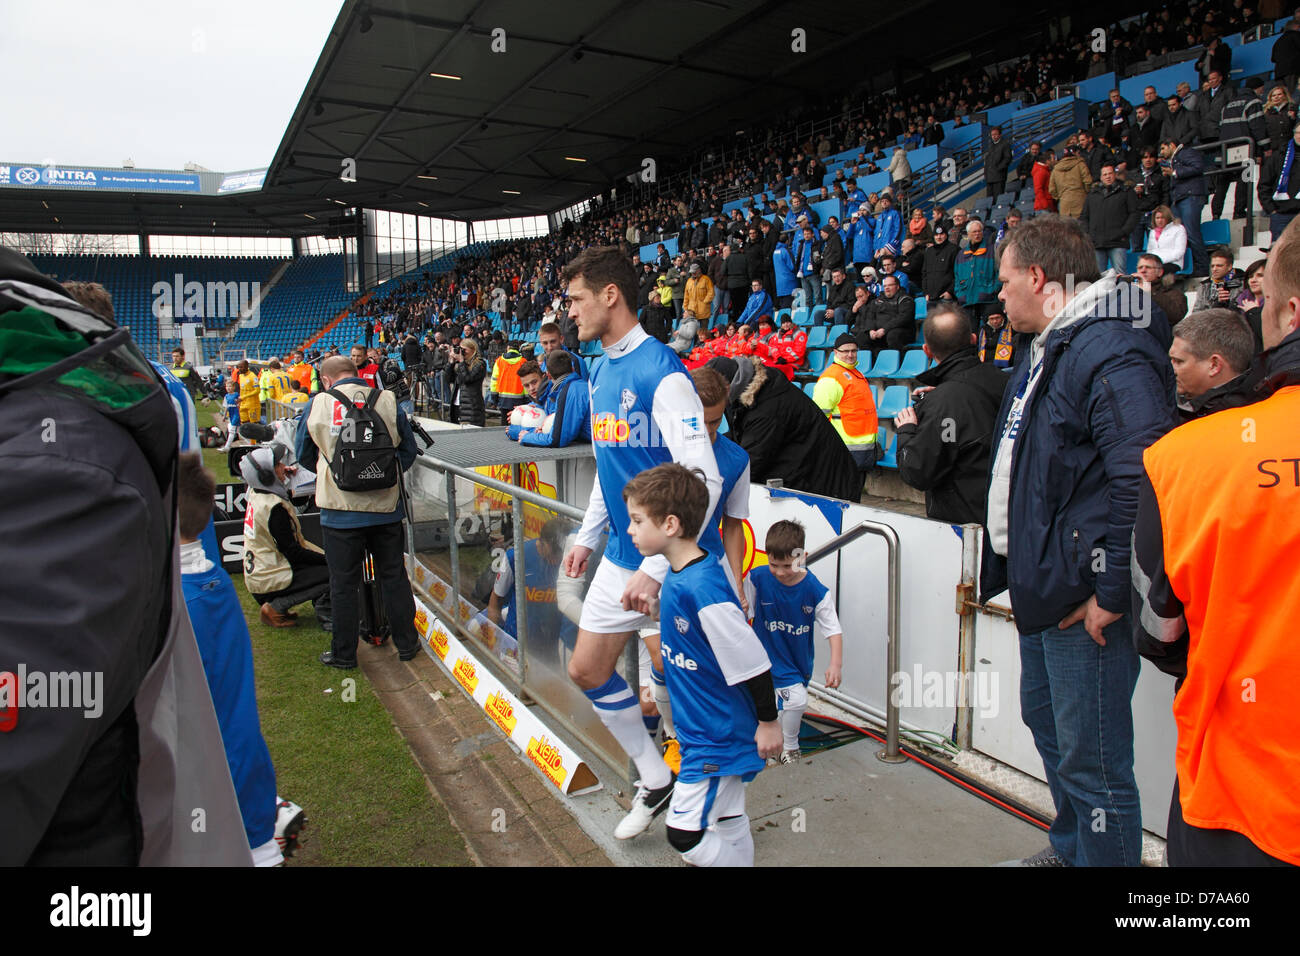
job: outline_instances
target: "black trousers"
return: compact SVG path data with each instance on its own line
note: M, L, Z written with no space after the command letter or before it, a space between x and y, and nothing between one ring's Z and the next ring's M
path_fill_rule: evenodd
M375 576L392 630L394 644L400 652L409 653L419 646L414 624L415 604L404 562L404 537L403 522L395 521L386 524L350 529L322 527L323 546L329 567L333 618L331 649L336 659L351 661L356 659L359 623L359 598L364 554L368 549L374 560Z
M1167 828L1167 846L1169 867L1217 867L1221 866L1240 867L1247 866L1285 867L1293 865L1264 852L1245 836L1235 831L1223 829L1208 829L1192 826L1183 819L1179 797L1179 784L1175 778Z
M282 614L299 604L310 600L316 603L329 593L330 573L327 565L310 565L294 569L292 581L288 587L278 591L251 595L260 604L270 603L275 611Z

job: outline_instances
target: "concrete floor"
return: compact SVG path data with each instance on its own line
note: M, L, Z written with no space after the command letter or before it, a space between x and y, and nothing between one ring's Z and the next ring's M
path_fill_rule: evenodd
M984 866L1032 854L1047 845L1045 832L997 809L914 762L887 765L874 756L881 745L869 739L821 752L789 767L773 767L762 772L748 788L747 808L755 833L755 861L757 866ZM629 841L616 841L610 834L624 812L608 789L582 797L562 798L583 829L617 866L683 866L666 842L661 816L646 834Z

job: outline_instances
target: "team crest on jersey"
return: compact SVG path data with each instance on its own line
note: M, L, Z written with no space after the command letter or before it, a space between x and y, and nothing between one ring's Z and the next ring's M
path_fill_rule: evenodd
M788 702L790 699L791 692L789 688L783 688L778 691L778 693L782 700Z
M804 614L812 614L814 610L813 606L803 605L801 609Z
M625 411L629 410L635 405L637 398L635 394L629 389L624 388L621 393L620 404L620 408Z
M684 634L689 630L689 622L684 618L680 616L674 616L674 623L679 633Z

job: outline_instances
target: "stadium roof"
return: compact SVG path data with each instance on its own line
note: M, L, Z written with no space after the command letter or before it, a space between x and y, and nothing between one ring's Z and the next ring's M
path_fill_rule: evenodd
M3 227L14 231L137 232L224 235L314 235L349 206L470 220L549 213L588 198L654 159L660 164L709 137L850 84L866 55L877 72L908 51L934 54L952 42L997 28L992 15L950 5L952 15L936 19L931 1L870 0L856 5L782 0L401 0L345 0L260 188L219 194L211 183L190 194L98 189L0 187ZM807 54L792 53L792 29L806 29ZM355 181L345 181L345 161L355 161Z

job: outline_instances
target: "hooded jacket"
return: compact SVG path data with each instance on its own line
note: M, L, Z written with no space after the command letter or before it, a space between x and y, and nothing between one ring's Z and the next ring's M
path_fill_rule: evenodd
M934 387L915 404L918 422L897 428L897 464L900 477L910 486L925 492L927 516L955 524L984 522L989 462L995 418L1010 377L991 363L981 363L974 346L960 350L916 377L919 384Z
M825 415L810 398L781 375L750 359L742 357L734 359L738 371L731 376L732 390L727 413L732 438L750 455L751 481L760 484L774 478L781 478L787 488L855 502L860 499L861 484L856 465L846 446Z
M126 331L84 309L16 252L0 250L0 458L0 491L5 528L27 555L6 565L5 627L0 628L0 660L23 663L27 673L102 674L94 707L18 708L0 753L0 865L251 865L252 860L228 766L211 755L222 753L221 735L181 589L174 499L178 430L170 399ZM196 834L191 828L193 807L205 808L206 831ZM97 573L86 573L92 556Z
M1020 350L993 432L988 513L993 514L998 450L1013 399L1022 391L1034 362L1041 358L1041 372L1028 400L1010 456L1006 522L1008 555L997 555L986 529L980 577L981 602L1009 589L1020 633L1031 633L1054 627L1094 593L1102 609L1123 613L1130 607L1129 556L1144 449L1175 425L1175 378L1167 354L1172 338L1166 318L1134 284L1104 278L1068 302L1063 314L1074 317L1040 333L1041 346Z
M1087 192L1093 181L1086 162L1080 156L1072 155L1060 160L1053 169L1049 181L1049 191L1052 197L1057 200L1059 214L1063 216L1078 217L1083 207Z

